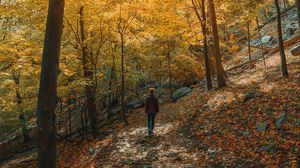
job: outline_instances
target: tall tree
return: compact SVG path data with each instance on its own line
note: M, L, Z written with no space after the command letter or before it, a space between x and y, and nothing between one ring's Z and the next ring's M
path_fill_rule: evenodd
M48 12L44 42L40 82L38 97L37 110L37 130L38 164L39 168L56 168L56 138L55 115L55 111L57 103L57 79L59 71L60 48L61 44L61 39L63 28L63 20L64 8L65 0L49 0L48 8Z
M211 90L212 88L212 83L210 67L210 62L208 54L207 36L207 28L206 19L205 4L205 0L201 0L201 7L200 5L201 11L201 16L199 11L198 10L196 4L194 0L192 0L193 7L199 21L200 21L202 33L204 37L203 39L204 51L204 57L206 76L205 76L206 78L207 90Z
M217 72L217 83L219 88L224 87L226 86L225 75L225 73L222 65L221 58L219 42L218 28L217 23L216 17L215 8L213 0L208 0L208 5L210 13L211 24L212 28L213 40L215 51L216 66Z
M284 77L288 77L288 71L286 62L286 58L284 48L282 35L281 20L281 16L280 7L278 1L279 0L274 0L277 14L277 22L278 38L280 52L281 62L281 66L282 76Z
M85 87L86 93L87 103L88 115L90 122L91 130L93 138L97 138L98 136L97 124L96 107L95 98L95 94L93 91L94 84L93 80L94 74L91 63L87 62L90 60L92 60L92 58L88 59L87 45L86 40L84 26L83 10L84 8L82 5L79 12L80 20L80 32L81 36L82 54L82 62L83 66L84 76L88 81L88 85L87 83Z
M137 13L136 12L130 13L128 13L128 16L122 12L124 6L123 5L123 1L121 1L119 8L119 12L117 20L116 29L118 34L120 38L120 46L121 64L121 111L125 124L128 125L128 122L126 118L125 97L125 38L126 36L129 32L129 28Z
M128 124L125 113L125 73L124 56L124 51L125 53L124 48L125 43L124 40L124 33L123 31L119 31L121 42L121 108L124 121L127 126Z

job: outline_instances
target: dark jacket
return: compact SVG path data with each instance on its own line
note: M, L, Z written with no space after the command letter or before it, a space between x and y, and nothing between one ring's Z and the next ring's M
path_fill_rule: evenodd
M145 109L145 113L150 114L155 114L159 112L159 102L157 98L156 99L155 95L151 94L150 95L146 100Z

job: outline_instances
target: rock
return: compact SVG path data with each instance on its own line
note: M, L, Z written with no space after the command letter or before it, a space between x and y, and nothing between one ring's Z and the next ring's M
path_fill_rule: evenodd
M276 128L279 129L281 128L282 124L284 124L287 120L288 116L287 113L284 113L280 115L276 120Z
M262 44L271 44L273 41L273 37L269 35L266 35L262 37Z
M172 96L172 101L174 102L183 97L187 95L193 91L188 87L184 87L182 88L181 88L175 91Z
M201 126L198 128L203 129L205 128L205 125L199 125Z
M88 150L90 155L94 155L95 150L92 148L91 148Z
M284 35L283 39L286 40L288 39L295 34L295 32L297 29L298 28L291 23L289 23L285 25L284 31Z
M246 93L244 97L244 100L243 101L245 102L256 97L256 93L254 91L250 91Z
M256 122L256 129L260 132L265 132L268 126L268 122L264 121L266 122Z
M244 136L249 136L250 132L248 131L243 131L242 134Z
M145 104L141 101L142 100L137 99L132 101L131 101L126 105L130 108L135 108L133 109L141 107Z
M299 56L300 54L300 44L298 44L296 45L290 49L291 54L294 56Z
M209 155L217 153L216 152L216 150L214 149L208 149L207 151Z

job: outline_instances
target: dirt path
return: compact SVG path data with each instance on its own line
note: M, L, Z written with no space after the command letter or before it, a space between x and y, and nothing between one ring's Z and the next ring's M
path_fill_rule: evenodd
M103 148L97 152L96 165L100 167L179 167L195 167L198 161L196 156L195 145L197 145L197 141L193 137L188 127L188 118L184 120L178 120L184 110L186 104L192 100L187 101L181 101L180 105L171 103L162 106L160 112L157 116L155 125L154 134L152 137L147 137L146 134L147 127L146 126L146 116L142 109L138 109L132 112L128 119L131 124L114 135L112 142L110 145Z

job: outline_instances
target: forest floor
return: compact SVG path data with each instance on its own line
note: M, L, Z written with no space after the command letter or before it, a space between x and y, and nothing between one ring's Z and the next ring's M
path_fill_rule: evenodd
M285 79L281 78L280 68L280 58L278 53L267 57L267 64L268 68L264 68L262 61L257 62L252 69L241 69L228 77L228 86L222 89L216 89L206 92L204 88L195 86L192 93L175 103L168 103L161 105L161 111L157 116L154 134L151 138L146 136L146 116L142 108L131 111L128 120L131 125L127 126L122 123L115 125L112 133L101 140L87 140L76 146L71 143L65 144L59 144L58 167L170 167L174 168L179 167L273 167L300 167L300 58L293 56L286 52L288 61L289 77ZM17 156L0 166L5 167L35 167L37 154L35 149Z

